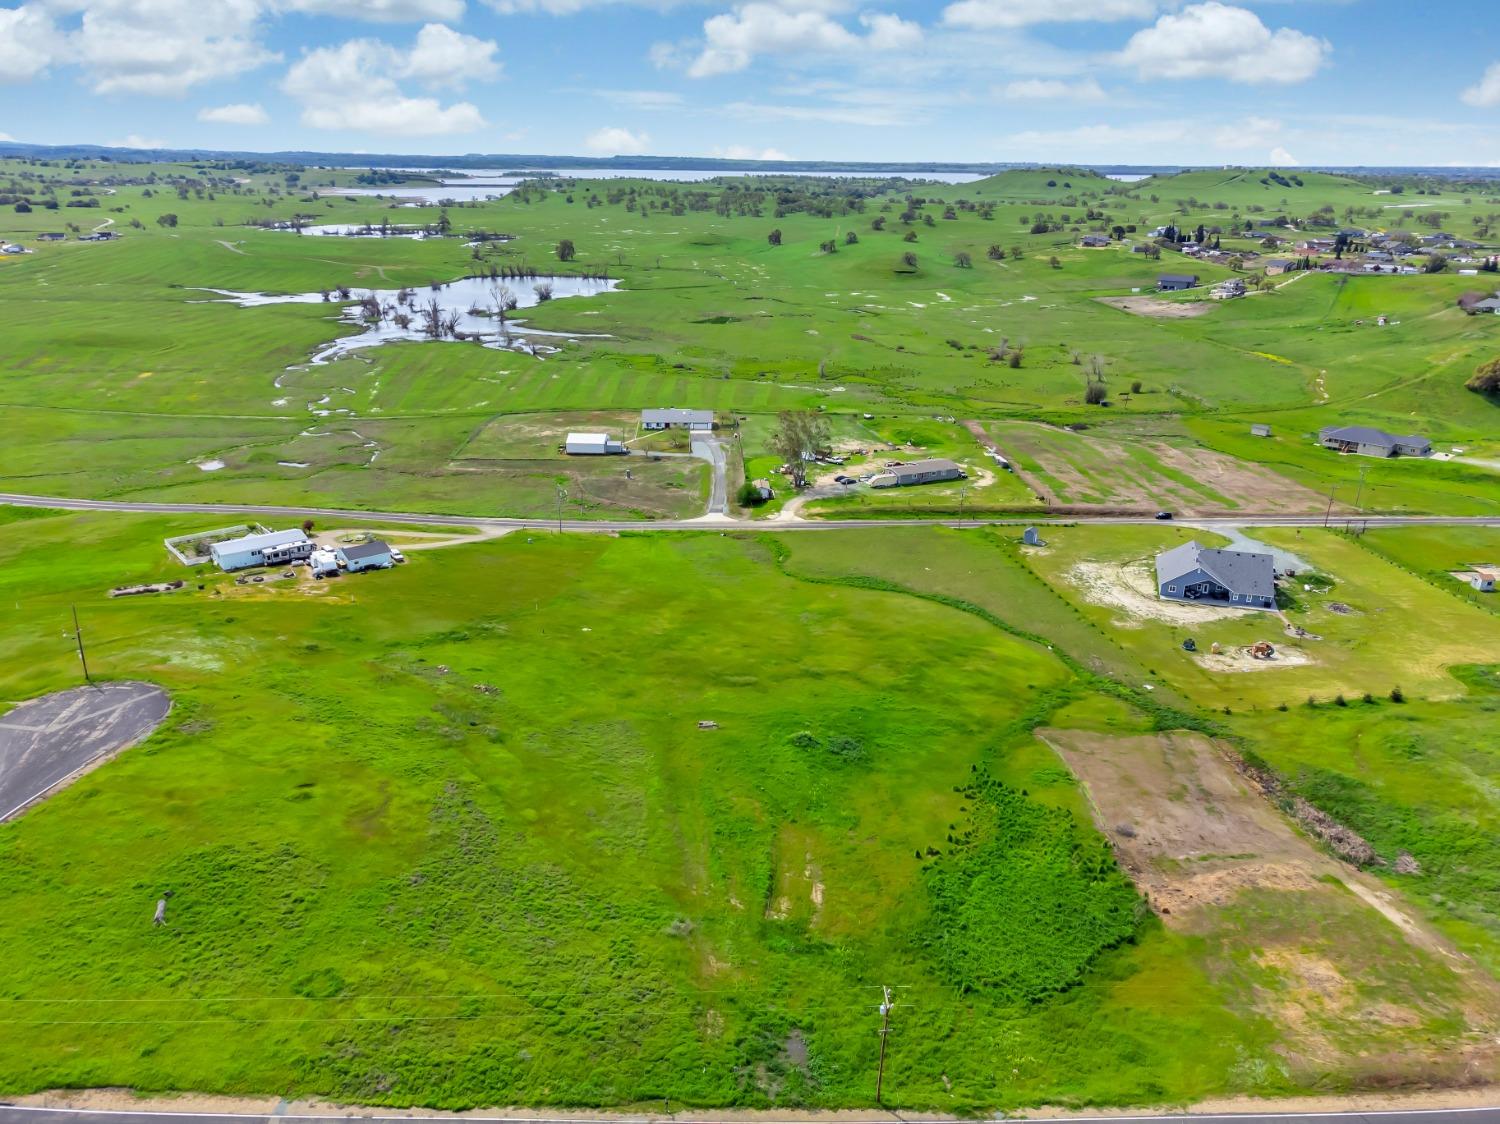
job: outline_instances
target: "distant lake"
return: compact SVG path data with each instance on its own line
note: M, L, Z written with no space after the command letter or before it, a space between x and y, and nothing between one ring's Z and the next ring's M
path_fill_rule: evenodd
M916 174L894 170L878 170L863 172L822 171L782 172L772 170L728 171L717 169L611 169L529 169L524 176L506 175L507 169L473 169L468 176L444 178L439 186L415 186L363 187L319 191L325 195L379 196L418 203L434 204L444 200L459 202L481 201L503 197L527 178L544 175L565 179L641 179L668 182L700 182L722 177L740 177L770 175L789 175L826 178L856 177L874 179L904 177L953 184L970 183L987 177L978 173L938 172ZM420 174L444 169L380 169Z

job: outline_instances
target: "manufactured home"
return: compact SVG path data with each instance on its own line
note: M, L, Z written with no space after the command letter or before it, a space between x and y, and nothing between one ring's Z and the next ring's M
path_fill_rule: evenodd
M312 554L314 546L300 529L248 535L211 544L210 559L226 573L258 566L283 565L290 562L305 560Z

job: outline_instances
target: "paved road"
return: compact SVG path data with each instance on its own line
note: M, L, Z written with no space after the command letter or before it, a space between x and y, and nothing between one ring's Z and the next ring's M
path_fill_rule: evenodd
M364 522L381 521L442 526L555 530L559 524L555 519L528 519L328 508L304 506L93 500L0 492L0 505L46 508L74 511L107 511L150 514L259 515L284 518L321 518ZM852 528L934 526L973 528L990 525L1057 525L1064 524L1141 525L1155 522L1149 516L1113 516L1018 514L1004 517L824 521L790 520L771 523L711 515L686 520L640 521L563 521L563 531L583 533L630 531L722 531L730 529L753 531L838 531ZM1371 516L1334 520L1332 526L1341 527L1348 523L1371 528L1398 526L1473 526L1500 527L1500 516ZM1322 527L1325 519L1320 515L1263 515L1248 513L1231 517L1183 518L1177 523L1197 528L1230 527Z
M720 439L712 433L693 432L691 444L693 455L709 463L711 471L711 492L707 510L708 515L728 516L727 479L727 457Z
M0 822L11 818L97 761L143 740L166 716L171 706L167 692L151 684L126 682L71 689L22 703L0 719Z
M708 1124L723 1119L710 1113L642 1114L590 1117L582 1115L553 1118L542 1116L487 1116L481 1113L459 1117L432 1114L419 1117L385 1116L350 1109L346 1115L302 1113L292 1106L269 1115L172 1112L79 1110L0 1105L0 1124L141 1124L142 1118L154 1117L172 1124L275 1124L279 1121L339 1121L355 1119L372 1124L403 1124L415 1120L512 1120L535 1124ZM1401 1124L1500 1124L1500 1108L1464 1108L1357 1112L1204 1114L1157 1115L1061 1118L1056 1123L1106 1121L1110 1124L1154 1124L1189 1121L1199 1124ZM899 1124L904 1120L925 1118L870 1111L865 1118L841 1117L838 1124ZM767 1114L754 1116L754 1124L790 1124ZM808 1124L806 1118L796 1124Z

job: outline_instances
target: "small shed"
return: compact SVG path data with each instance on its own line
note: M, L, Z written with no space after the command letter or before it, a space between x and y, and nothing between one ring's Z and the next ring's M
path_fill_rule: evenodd
M1023 544L1030 546L1038 546L1043 545L1036 528L1034 527L1026 527L1023 533Z
M1165 274L1158 277L1157 289L1163 292L1184 291L1197 287L1199 280L1198 275L1176 274Z
M1260 423L1255 423L1251 425L1251 432L1252 436L1264 438L1269 438L1272 434L1272 430L1270 424Z

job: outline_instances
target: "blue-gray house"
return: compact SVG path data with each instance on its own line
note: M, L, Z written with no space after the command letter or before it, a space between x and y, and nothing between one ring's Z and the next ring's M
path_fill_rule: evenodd
M1166 599L1191 602L1203 601L1247 608L1275 608L1275 569L1273 555L1203 547L1194 540L1156 556L1159 595Z

